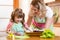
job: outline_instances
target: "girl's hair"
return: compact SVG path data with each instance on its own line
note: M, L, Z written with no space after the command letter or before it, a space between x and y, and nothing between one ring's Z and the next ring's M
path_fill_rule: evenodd
M46 9L45 5L44 0L32 0L31 5L32 5L38 9L39 11L40 9L40 12L43 16L44 14L44 18L46 13Z
M23 24L25 20L24 21L25 14L21 11L23 10L18 8L14 10L11 15L11 21L14 22L15 22L14 18L17 17L18 18L22 18L22 22L21 20L22 24Z

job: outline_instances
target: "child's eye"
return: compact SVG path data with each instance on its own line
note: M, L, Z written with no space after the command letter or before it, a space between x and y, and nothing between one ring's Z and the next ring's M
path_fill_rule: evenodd
M18 18L22 18L24 16L20 15L19 14Z

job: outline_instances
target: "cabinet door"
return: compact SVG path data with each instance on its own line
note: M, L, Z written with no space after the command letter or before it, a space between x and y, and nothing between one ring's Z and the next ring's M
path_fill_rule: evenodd
M51 3L53 4L49 4L49 5L52 9L54 13L54 17L53 15L54 21L54 26L59 27L60 27L60 3Z
M6 30L7 25L9 21L11 13L13 10L13 0L0 0L0 31L2 31Z

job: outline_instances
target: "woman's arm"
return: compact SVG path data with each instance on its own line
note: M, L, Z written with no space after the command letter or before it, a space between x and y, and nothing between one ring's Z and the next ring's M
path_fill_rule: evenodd
M51 18L47 18L45 26L46 29L49 29L51 24L53 24L53 17Z
M53 25L53 11L50 7L46 6L47 11L46 14L46 18L47 18L45 27L48 28L49 28L52 23Z
M30 9L30 11L29 11L27 23L29 27L31 24L31 22L35 14L35 12L33 10L33 6L31 4Z
M27 25L30 26L31 24L32 18L34 17L28 16Z

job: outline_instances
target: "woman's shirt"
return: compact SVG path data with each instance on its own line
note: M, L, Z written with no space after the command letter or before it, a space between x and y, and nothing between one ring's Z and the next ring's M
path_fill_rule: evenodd
M39 23L40 21L40 23L44 23L46 20L46 18L52 18L53 16L53 11L50 7L46 6L46 14L44 18L39 18L38 16L34 17L34 20Z
M53 16L53 11L50 7L46 6L46 17L48 18L52 18Z
M53 12L52 9L50 7L46 6L46 14L44 18L40 18L38 17L37 16L33 18L32 25L36 26L36 27L38 27L38 28L44 28L46 21L47 18L52 18L53 17ZM53 23L51 23L51 26L53 26ZM51 28L52 28L52 27Z

